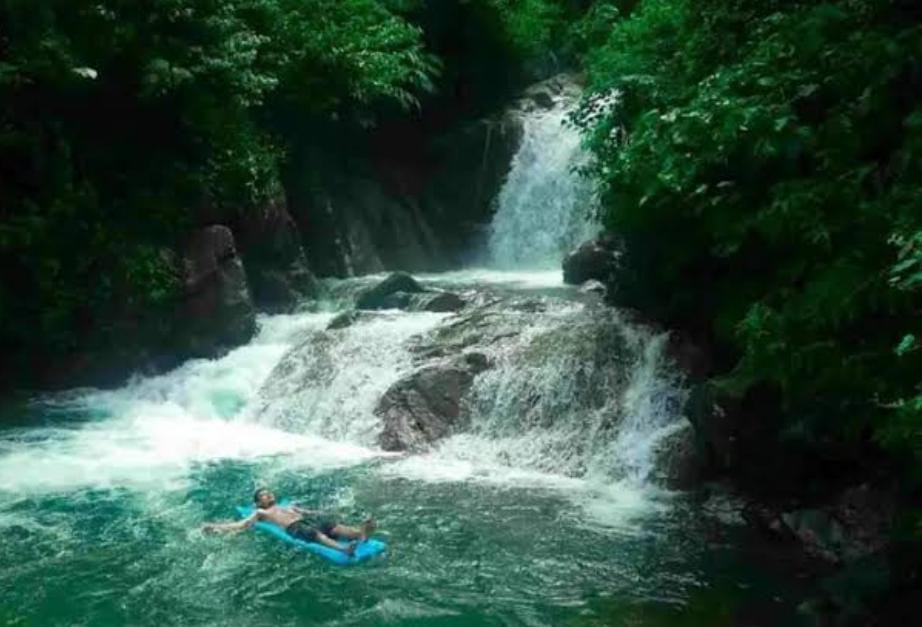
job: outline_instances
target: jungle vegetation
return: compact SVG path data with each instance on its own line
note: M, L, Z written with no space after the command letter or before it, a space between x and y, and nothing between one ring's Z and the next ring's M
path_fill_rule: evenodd
M915 499L922 470L922 8L911 0L247 0L1 0L0 25L0 349L5 353L64 353L126 311L169 302L177 290L176 261L163 251L176 244L206 210L228 215L250 210L281 192L286 155L311 138L297 129L336 120L371 129L384 120L444 108L468 98L458 116L487 107L517 85L564 68L585 74L586 96L572 123L581 126L593 158L586 174L600 182L601 220L625 245L624 267L615 298L673 327L688 329L714 347L716 362L712 385L736 399L756 395L773 421L776 441L833 462L834 472L867 472L867 464L888 467ZM920 519L907 516L909 534L920 532Z

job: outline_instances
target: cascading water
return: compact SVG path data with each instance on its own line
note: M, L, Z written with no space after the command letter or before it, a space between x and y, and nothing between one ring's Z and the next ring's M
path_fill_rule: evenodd
M253 414L258 421L297 432L307 432L335 440L373 445L381 423L373 412L376 403L391 384L413 367L407 344L412 337L438 324L446 315L433 313L395 314L376 315L373 319L340 330L330 331L319 330L305 335L273 370L254 405Z
M558 269L564 255L576 246L596 234L599 229L594 219L596 197L593 183L576 170L586 164L588 156L582 148L579 131L567 122L567 116L576 105L575 94L563 93L550 109L521 113L523 134L520 147L513 160L510 171L496 201L497 209L489 231L489 262L491 266L506 269Z
M724 575L710 571L697 516L682 515L674 499L655 488L655 461L660 443L680 427L684 391L664 354L664 337L628 323L594 297L562 285L558 264L564 251L592 233L592 188L572 171L582 158L576 133L561 124L570 101L562 98L553 109L524 114L525 138L498 203L490 244L493 268L419 277L426 286L460 293L468 304L460 313L373 312L330 330L331 320L350 307L356 292L381 278L369 277L329 283L328 300L312 304L309 312L261 318L257 338L217 360L195 360L161 376L139 378L114 391L81 390L39 398L18 410L17 425L0 430L0 624L241 624L512 624L619 623L626 607L677 608ZM210 539L196 531L205 520L228 518L255 486L268 483L285 493L353 519L373 511L393 549L387 561L366 569L336 570L254 536ZM478 352L488 365L463 396L455 432L422 452L402 455L383 452L376 443L383 423L375 409L386 389L414 372Z
M599 496L601 490L617 512L602 508L602 523L620 524L652 503L642 495L651 487L660 441L681 427L684 391L664 353L665 337L624 322L619 314L588 297L558 296L540 292L522 301L520 290L494 296L486 305L428 333L425 344L437 347L440 354L454 346L488 355L492 367L477 377L464 405L469 425L427 453L413 456L386 467L385 472L425 481L474 481L505 485L511 483ZM543 275L549 285L559 282L559 275Z

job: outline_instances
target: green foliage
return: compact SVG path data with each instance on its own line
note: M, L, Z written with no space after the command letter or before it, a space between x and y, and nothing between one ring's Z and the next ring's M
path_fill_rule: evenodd
M584 0L472 0L471 4L478 8L481 15L480 36L498 33L505 49L511 52L515 60L524 67L532 69L532 77L544 77L548 73L562 70L575 63L577 58L591 46L602 41L625 6L631 4L630 0L599 0L595 2Z
M231 216L280 195L279 168L285 156L285 120L337 117L368 121L383 103L412 108L419 92L430 88L437 65L423 48L421 31L388 8L394 3L365 0L3 0L0 9L0 257L5 276L0 291L0 343L7 357L12 353L55 353L83 343L108 319L168 305L178 288L176 260L169 254L203 214Z
M605 185L605 218L610 229L625 236L636 264L621 293L673 322L708 328L736 356L725 365L724 384L739 390L763 382L779 388L789 429L812 442L863 438L870 430L893 449L912 450L922 462L918 397L922 359L913 344L901 339L919 334L918 310L922 304L922 143L920 139L922 31L917 14L907 5L879 0L845 0L820 3L791 0L643 0L586 59L593 94L576 120L585 127L594 158L593 172Z
M536 55L550 51L556 34L563 24L563 10L560 4L546 0L486 0L497 12L502 23L510 46L524 56Z

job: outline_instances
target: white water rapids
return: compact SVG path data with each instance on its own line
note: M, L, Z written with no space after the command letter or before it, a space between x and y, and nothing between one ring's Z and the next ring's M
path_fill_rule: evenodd
M563 100L551 110L532 113L526 118L524 139L500 198L490 245L495 268L421 277L426 285L460 292L480 307L460 314L384 312L339 331L326 331L327 324L357 290L378 279L371 276L332 286L341 297L314 306L315 311L262 318L256 339L218 359L192 361L169 373L135 380L115 391L76 391L38 403L51 410L56 404L95 418L9 432L0 442L0 490L14 493L62 493L89 488L127 488L143 490L182 486L197 468L224 460L275 460L276 467L313 473L381 460L375 467L380 475L427 482L477 482L551 490L570 495L607 523L648 503L657 443L681 424L682 389L663 356L663 338L622 322L618 314L563 286L557 266L564 251L595 230L586 211L592 200L591 186L573 171L582 157L576 132L562 124L569 102ZM389 386L419 366L411 346L466 318L493 340L481 347L495 366L479 375L464 402L470 425L422 454L395 458L376 447L381 424L373 409Z
M524 139L497 203L486 267L416 277L424 287L458 294L466 305L454 314L392 310L360 313L346 327L328 328L341 313L351 311L358 292L380 281L384 275L325 282L324 295L291 315L260 316L254 340L213 360L194 360L159 376L137 377L116 390L71 390L0 408L0 625L395 625L685 625L684 609L696 624L729 624L735 598L753 597L759 612L800 604L785 580L767 584L764 570L739 565L736 544L715 533L696 500L662 488L665 445L682 435L685 388L666 354L666 336L632 323L597 297L563 285L559 262L569 249L594 232L591 186L574 172L584 159L575 131L561 123L571 102L563 97L553 108L523 114ZM258 534L212 537L199 532L204 521L228 520L259 484L351 523L373 514L389 547L385 558L351 568L338 568ZM422 451L387 453L378 444L384 421L376 410L385 392L423 370L459 362L485 365L462 394L454 430ZM787 618L763 624L796 624Z
M386 312L337 332L324 331L333 313L307 313L261 318L258 337L220 359L192 361L165 375L138 379L117 390L74 392L54 401L72 409L83 407L100 418L36 428L0 440L0 487L18 494L65 493L88 488L129 488L143 491L181 488L201 465L226 460L274 460L278 471L297 469L313 474L381 459L377 473L424 482L476 482L550 490L568 494L606 523L619 524L651 503L642 496L650 489L654 444L676 427L682 394L662 357L662 340L606 316L604 321L586 315L584 303L536 295L545 311L532 313L494 309L498 324L520 327L517 337L499 340L490 352L497 366L479 376L468 400L472 413L471 428L440 443L427 453L398 458L378 450L375 440L381 424L373 409L388 385L415 369L409 340L428 334L458 317L447 314ZM559 275L546 273L493 275L489 284L479 272L437 276L441 286L490 288L504 294L537 293L559 286ZM589 355L598 333L608 333L610 357Z

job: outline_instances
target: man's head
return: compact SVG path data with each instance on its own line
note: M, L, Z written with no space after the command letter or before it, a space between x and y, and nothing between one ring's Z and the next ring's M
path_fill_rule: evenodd
M275 504L275 495L267 488L263 487L256 490L253 497L257 507L264 509L271 507Z

